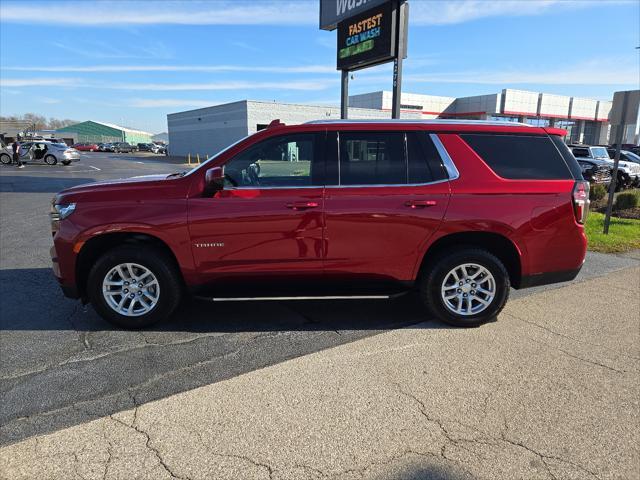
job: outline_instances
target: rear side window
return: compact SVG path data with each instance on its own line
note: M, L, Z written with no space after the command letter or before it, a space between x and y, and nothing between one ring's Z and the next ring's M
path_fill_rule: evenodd
M571 173L559 151L548 136L535 136L488 134L461 134L461 138L483 159L496 174L506 179L573 179Z
M404 132L345 132L340 134L340 184L347 185L403 184L407 182L407 169L404 150Z
M327 157L327 184L350 186L369 185L400 185L423 184L447 178L439 153L427 133L419 131L395 131L391 132L379 131L346 131L339 133L339 158L333 160L332 140L328 142L329 149Z
M574 179L578 180L582 180L582 171L581 167L576 159L561 137L556 135L551 135L550 137L552 141L562 156L566 164L573 175Z

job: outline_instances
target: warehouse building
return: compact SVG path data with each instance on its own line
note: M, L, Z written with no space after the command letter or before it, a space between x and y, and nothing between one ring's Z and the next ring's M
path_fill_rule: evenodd
M86 121L57 129L56 133L67 142L79 143L90 142L102 143L117 142L127 142L132 144L143 143L151 143L153 134L146 132L123 127L113 124L103 122L91 121Z
M407 93L401 94L401 117L407 119L424 119L449 118L523 122L538 126L552 126L567 129L567 142L591 144L608 144L610 131L609 116L613 102L511 89L504 89L498 93L460 98ZM265 127L276 118L287 124L297 124L320 119L340 119L339 107L243 100L236 102L171 114L167 115L170 154L184 156L189 154L204 157L217 152L234 142ZM392 91L378 91L349 97L349 119L391 118Z
M197 155L201 158L214 154L243 137L267 127L272 120L279 119L286 124L298 124L319 119L340 119L340 107L241 100L236 102L171 114L167 115L169 142L169 154L178 156ZM366 119L391 118L391 113L373 109L350 108L349 112L350 118ZM402 112L402 118L421 119L421 112Z

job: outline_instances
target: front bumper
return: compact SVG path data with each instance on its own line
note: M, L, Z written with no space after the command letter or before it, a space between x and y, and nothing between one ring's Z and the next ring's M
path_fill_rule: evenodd
M53 273L59 283L64 295L69 298L76 299L81 298L77 287L74 283L70 283L65 280L62 275L59 261L55 246L50 247L50 254L52 263L52 267Z

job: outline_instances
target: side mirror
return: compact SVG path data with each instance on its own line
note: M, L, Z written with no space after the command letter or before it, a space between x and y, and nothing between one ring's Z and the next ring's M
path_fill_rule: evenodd
M205 192L213 192L224 189L224 172L222 167L214 167L207 170L205 174Z

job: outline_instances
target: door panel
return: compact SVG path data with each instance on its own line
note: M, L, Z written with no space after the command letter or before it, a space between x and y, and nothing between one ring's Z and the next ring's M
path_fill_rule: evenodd
M191 242L195 263L204 283L234 278L244 282L254 279L322 274L322 265L325 248L323 243L324 223L323 197L324 185L324 132L318 133L295 133L269 137L242 151L224 164L225 186L211 197L191 198L189 202Z
M445 214L449 199L450 187L439 153L430 137L423 131L374 131L342 132L333 138L337 153L327 162L328 181L337 184L326 189L325 196L326 245L325 272L328 277L358 277L410 281L428 240L438 228Z
M325 272L329 276L377 277L403 281L412 280L413 271L428 240L441 223L449 200L449 182L442 182L433 185L417 186L334 188L327 188L325 198L327 255L325 262Z
M190 200L190 226L193 253L197 269L209 280L230 274L290 274L295 271L320 273L322 268L323 246L323 187L298 189L231 189L220 191L212 198L198 198Z

